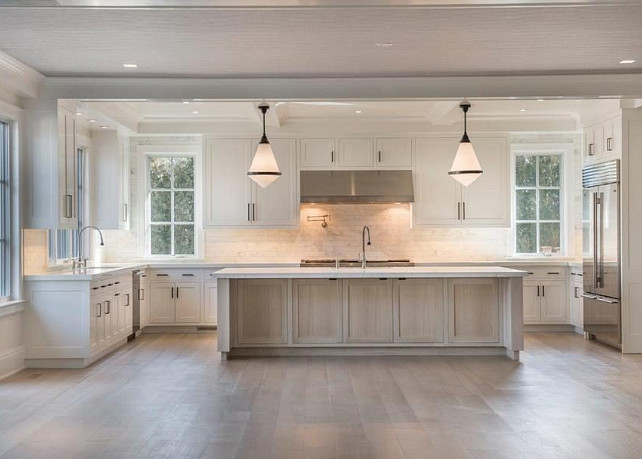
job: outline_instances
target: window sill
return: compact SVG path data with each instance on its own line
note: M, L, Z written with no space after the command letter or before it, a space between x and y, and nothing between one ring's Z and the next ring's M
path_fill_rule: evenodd
M24 310L24 304L27 302L24 300L7 300L9 301L0 302L0 317L2 317L21 312Z

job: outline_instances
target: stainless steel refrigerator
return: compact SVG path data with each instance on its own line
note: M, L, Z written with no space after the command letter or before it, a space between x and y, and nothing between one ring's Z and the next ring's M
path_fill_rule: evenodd
M583 187L583 236L584 254L583 267L584 297L583 305L584 318L583 325L584 331L599 341L621 349L621 299L620 237L620 162L616 160L588 166L583 169L582 177Z

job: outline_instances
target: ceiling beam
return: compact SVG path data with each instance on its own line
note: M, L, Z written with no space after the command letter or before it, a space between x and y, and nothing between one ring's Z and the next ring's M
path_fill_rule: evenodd
M559 75L513 76L368 78L241 78L227 79L205 78L103 78L51 77L46 79L42 87L43 97L53 98L104 99L187 99L198 98L233 101L278 100L282 101L293 100L394 100L457 99L464 97L497 99L506 98L570 98L574 99L608 97L629 98L642 98L642 74L596 74L592 75Z

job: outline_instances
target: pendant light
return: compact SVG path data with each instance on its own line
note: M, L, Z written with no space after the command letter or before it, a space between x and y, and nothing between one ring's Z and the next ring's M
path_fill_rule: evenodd
M271 147L266 135L265 122L265 117L270 105L262 104L257 107L261 110L263 118L263 135L260 141L252 162L247 173L248 177L254 181L263 188L267 187L282 175L280 171Z
M450 170L448 174L463 185L468 186L474 182L478 178L482 175L483 171L476 155L473 147L467 134L467 112L471 105L469 102L465 101L460 104L460 107L464 113L464 133L459 146Z

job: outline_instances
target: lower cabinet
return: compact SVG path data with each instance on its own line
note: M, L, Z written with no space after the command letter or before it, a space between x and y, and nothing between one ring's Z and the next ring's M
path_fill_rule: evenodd
M295 279L293 283L292 305L293 311L293 343L339 343L343 341L342 315L343 314L341 281L334 279Z
M564 324L568 323L567 310L567 290L565 281L546 280L548 281L524 280L524 324Z
M205 282L203 285L203 323L207 325L217 325L217 286L216 282Z
M583 328L583 299L582 295L583 289L583 274L581 272L571 272L570 293L570 323L576 327Z
M196 324L201 322L201 284L198 282L177 282L173 283L159 282L151 282L150 324Z
M499 341L499 313L500 309L498 279L449 279L448 284L449 310L449 341L463 343L494 343Z
M123 277L113 281L108 281L92 287L90 297L90 354L98 352L111 345L128 337L133 331L132 285L129 281L129 277Z
M395 310L396 316L394 338L396 342L415 343L444 342L444 314L445 304L443 279L410 279L397 281L395 294L396 304Z
M392 281L387 279L352 279L345 282L344 297L344 321L345 325L344 336L346 342L353 343L372 343L393 342L392 328L393 318L392 292Z
M286 344L288 340L287 334L288 286L288 281L284 279L248 279L237 281L237 341L241 344Z

